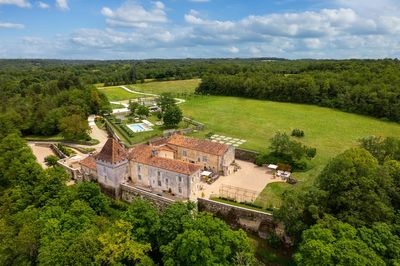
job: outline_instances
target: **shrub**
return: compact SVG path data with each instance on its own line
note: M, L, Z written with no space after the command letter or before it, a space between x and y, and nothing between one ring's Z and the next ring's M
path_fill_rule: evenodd
M317 152L316 148L307 148L306 151L306 156L311 159L312 157L313 159L316 155L316 151Z
M278 236L274 233L273 233L269 235L268 236L266 240L269 245L275 249L278 249L282 244L282 243Z
M292 169L291 165L283 163L279 163L277 164L278 168L276 169L284 171L289 171L289 173Z
M291 136L300 137L304 137L304 131L300 129L293 129L292 134L291 132Z
M209 132L204 136L207 138L211 138L214 134L214 132Z
M59 159L60 158L54 155L49 155L45 157L44 160L47 166L53 166L57 165L57 162Z
M133 137L134 135L133 131L128 128L125 124L121 124L120 127L123 131L125 133L130 137Z

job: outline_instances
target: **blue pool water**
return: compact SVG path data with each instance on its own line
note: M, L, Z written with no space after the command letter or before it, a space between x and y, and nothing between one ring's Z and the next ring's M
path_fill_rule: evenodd
M143 126L144 125L137 123L139 124L131 124L127 125L133 132L137 132L148 131L148 128Z

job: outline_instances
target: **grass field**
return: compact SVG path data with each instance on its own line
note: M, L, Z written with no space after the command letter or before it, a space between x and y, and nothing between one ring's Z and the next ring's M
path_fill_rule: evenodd
M107 97L109 101L119 101L133 99L143 97L145 97L142 95L128 92L123 89L118 87L102 87L104 88L99 88L100 91L104 93Z
M145 92L149 93L160 94L164 92L171 93L176 96L184 94L190 94L194 93L195 89L198 85L200 83L200 79L191 79L189 80L177 80L171 81L153 82L149 82L141 84L127 85L127 87L133 90L141 92Z
M290 133L295 127L304 130L306 136L299 140L309 146L317 148L317 156L310 163L311 169L306 172L293 174L297 178L302 181L302 185L309 185L319 173L331 158L349 148L357 145L357 139L371 135L382 136L400 136L400 125L395 123L381 121L377 119L310 105L292 104L232 97L198 96L190 99L185 103L181 105L185 115L205 123L207 131L195 134L201 138L209 132L248 140L240 147L258 151L266 151L269 145L269 139L278 131ZM283 183L268 185L256 201L266 207L279 207L279 199L281 194L292 186Z
M112 109L118 109L126 107L125 106L121 104L116 104L112 103L111 106Z

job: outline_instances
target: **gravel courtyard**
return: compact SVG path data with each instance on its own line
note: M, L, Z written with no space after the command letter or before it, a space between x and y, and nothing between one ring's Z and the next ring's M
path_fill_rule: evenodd
M258 196L268 183L277 182L283 182L280 178L276 178L269 172L267 168L257 166L254 164L246 161L236 160L236 162L241 168L236 172L228 176L222 176L217 179L214 183L210 185L202 182L203 189L200 193L204 192L204 197L208 199L211 195L218 196L221 185L228 185L245 189L251 190L256 192L256 197Z

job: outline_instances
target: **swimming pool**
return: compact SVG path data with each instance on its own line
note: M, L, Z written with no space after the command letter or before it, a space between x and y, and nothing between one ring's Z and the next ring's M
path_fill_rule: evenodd
M143 123L137 123L133 124L130 124L126 126L132 130L132 131L136 133L139 132L149 131L153 130L152 128L148 127Z

